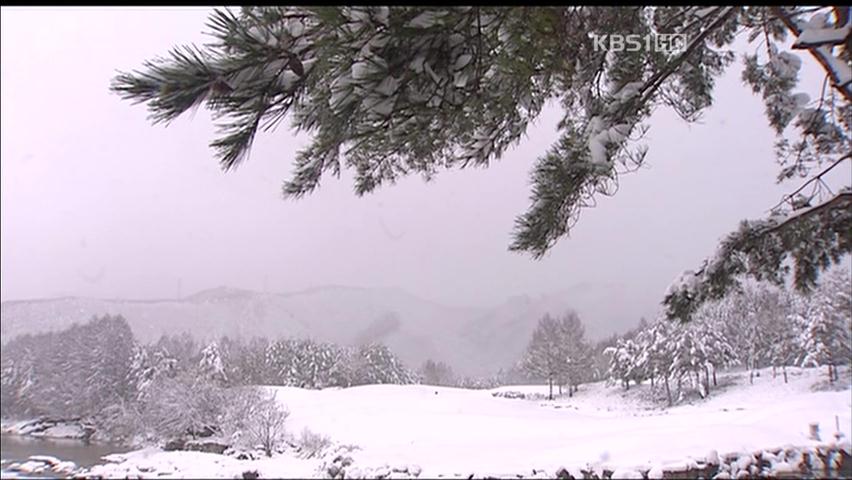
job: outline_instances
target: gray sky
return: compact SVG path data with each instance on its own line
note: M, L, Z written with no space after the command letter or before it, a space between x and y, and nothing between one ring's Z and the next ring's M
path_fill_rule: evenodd
M284 129L258 138L249 161L235 172L223 174L208 147L215 130L204 109L167 127L150 125L144 106L132 106L107 90L115 71L133 69L176 44L205 41L204 24L209 9L6 9L2 10L2 136L0 140L2 188L2 300L69 295L136 298L175 297L180 286L183 295L219 285L287 292L320 285L393 286L450 305L491 305L517 294L538 295L579 286L600 292L629 290L627 297L612 298L612 303L627 303L636 318L654 315L668 283L682 270L695 267L714 250L718 240L744 218L761 217L792 185L775 185L774 137L765 120L761 100L740 83L741 63L736 63L718 83L716 104L699 124L685 125L669 111L658 111L649 135L648 168L622 178L618 194L583 212L578 227L541 261L507 251L514 219L528 207L528 173L534 159L555 140L556 110L550 109L528 133L528 139L486 170L447 171L428 184L413 176L361 199L352 194L351 177L326 178L320 190L302 201L284 201L280 195L281 182L289 176L295 151L307 142ZM821 79L812 59L801 54L811 86Z

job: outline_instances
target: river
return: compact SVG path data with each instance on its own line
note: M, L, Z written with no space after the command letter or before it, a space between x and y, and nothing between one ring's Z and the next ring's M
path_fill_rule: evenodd
M128 451L128 448L116 445L100 443L93 443L87 444L79 440L67 439L46 439L10 434L1 434L0 439L0 454L3 460L2 478L15 476L21 478L23 474L7 471L6 467L13 462L23 462L33 455L46 455L55 457L61 460L74 462L78 467L86 467L103 462L100 457L113 453L120 453ZM52 472L44 475L26 474L28 478L50 477L54 478L58 475Z

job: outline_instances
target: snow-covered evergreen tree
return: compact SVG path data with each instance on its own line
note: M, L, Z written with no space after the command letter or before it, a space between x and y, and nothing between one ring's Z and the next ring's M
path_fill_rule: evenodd
M265 363L268 374L268 382L274 385L292 385L295 381L292 377L292 366L294 362L297 341L290 339L274 341L267 346L265 354Z
M303 340L295 343L290 374L291 384L304 388L324 388L332 386L347 386L348 381L344 374L346 370L342 364L346 362L340 347L329 343L320 343L310 340Z
M135 341L132 351L130 368L128 374L128 382L134 391L133 398L138 399L150 384L153 379L154 368L147 348Z
M437 362L431 359L427 359L421 367L418 373L419 373L423 384L429 385L446 386L450 386L456 384L456 378L451 367L445 363L440 361Z
M803 311L799 312L798 319L803 328L802 335L800 340L802 352L800 363L804 366L828 365L830 381L834 381L837 377L836 366L852 363L852 292L852 276L849 271L836 270L813 293L806 297L802 303Z
M411 371L393 354L389 348L381 344L370 344L360 348L358 352L352 385L375 384L407 384L416 383L417 377L415 373Z
M36 364L40 350L40 340L47 335L39 335L35 336L27 334L11 339L0 351L2 366L0 370L0 413L3 417L26 415L31 412L32 400L31 396L32 388L36 382Z
M651 380L651 388L664 388L669 405L674 403L672 383L677 384L677 394L683 394L683 381L687 381L703 397L707 396L715 382L715 370L728 367L738 361L734 348L724 331L724 324L716 321L717 317L709 313L706 305L696 315L694 322L687 324L674 323L662 318L629 336L633 338L618 338L615 345L603 350L610 359L609 378L620 383L624 388L629 389L630 382L638 383L646 379Z
M226 383L228 379L218 343L213 341L201 350L201 358L198 365L199 375L209 380L222 385Z
M608 373L609 378L620 382L625 389L629 389L630 381L637 381L641 380L642 376L641 350L633 339L623 339L619 338L615 346L604 349L604 354L610 356L610 365Z

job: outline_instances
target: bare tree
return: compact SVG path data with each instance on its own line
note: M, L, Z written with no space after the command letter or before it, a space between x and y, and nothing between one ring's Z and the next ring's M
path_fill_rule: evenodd
M261 445L267 456L271 456L273 451L284 440L285 422L290 412L280 405L274 393L264 390L257 390L256 399L245 412L245 434L252 445Z
M521 361L521 369L531 377L547 379L549 387L549 399L553 399L553 385L555 380L560 386L565 383L569 383L569 393L573 394L582 369L587 369L589 364L589 350L584 339L584 329L576 312L568 311L558 319L546 314L540 319Z

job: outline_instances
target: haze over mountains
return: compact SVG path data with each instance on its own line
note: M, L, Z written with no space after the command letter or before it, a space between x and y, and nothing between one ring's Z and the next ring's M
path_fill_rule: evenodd
M260 336L272 339L291 336L345 344L358 344L376 341L386 343L408 366L417 367L428 358L447 362L461 375L487 375L509 366L519 358L539 318L545 313L558 314L572 308L580 313L590 338L595 339L633 327L640 317L629 312L617 313L618 300L627 290L614 285L604 296L600 288L590 289L579 286L563 292L535 297L523 296L511 298L492 308L447 306L415 296L400 289L333 286L316 288L292 293L267 293L224 287L205 290L181 299L144 300L98 299L73 297L3 302L0 309L3 343L17 335L61 329L106 313L124 315L140 342L153 342L164 333L177 334L185 331L202 340L212 340L223 335L249 337ZM604 304L610 318L594 317Z

